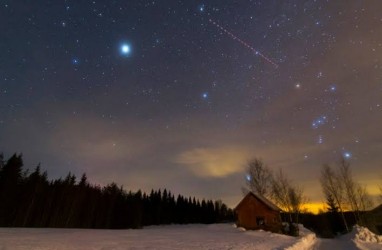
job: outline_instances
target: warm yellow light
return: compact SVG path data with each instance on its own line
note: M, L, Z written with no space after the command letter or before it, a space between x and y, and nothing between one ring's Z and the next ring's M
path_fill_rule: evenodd
M303 209L307 211L305 212L311 212L309 213L317 214L322 211L325 211L326 210L325 205L324 203L307 203L303 205Z

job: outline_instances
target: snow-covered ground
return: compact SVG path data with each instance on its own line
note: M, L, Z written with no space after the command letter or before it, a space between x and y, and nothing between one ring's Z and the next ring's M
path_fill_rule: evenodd
M153 226L138 230L99 230L77 229L40 229L18 228L0 228L0 250L80 250L111 250L134 249L191 249L195 250L200 249L275 249L299 250L326 249L356 249L369 250L382 249L382 236L375 235L365 228L356 226L351 233L336 239L319 239L309 231L300 227L301 236L297 238L263 231L246 231L229 224L215 224L211 225L183 225Z
M200 249L285 249L299 243L301 239L273 233L261 231L245 231L228 224L215 224L211 225L184 225L154 226L139 230L95 230L73 229L37 229L15 228L0 228L0 250L60 250L67 249L74 250L79 249L83 250L150 249L191 249L195 250Z
M317 239L313 249L340 249L355 250L359 249L364 250L382 250L382 236L376 235L367 229L367 228L356 225L349 234L344 235L335 239Z
M313 248L316 243L317 239L316 240L316 235L307 229L305 228L300 224L299 225L299 234L300 236L294 244L286 248L286 250L308 250L313 249Z

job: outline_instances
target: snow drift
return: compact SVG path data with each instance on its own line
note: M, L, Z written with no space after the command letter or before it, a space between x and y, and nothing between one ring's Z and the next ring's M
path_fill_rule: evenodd
M359 226L360 225L355 225L351 233L352 237L355 241L365 242L372 243L378 243L382 244L382 235L377 235L372 232L367 228ZM381 244L381 249L382 247L382 245Z

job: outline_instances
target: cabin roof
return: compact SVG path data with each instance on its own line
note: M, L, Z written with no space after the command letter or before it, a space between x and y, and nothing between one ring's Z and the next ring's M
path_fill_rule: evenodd
M255 197L256 198L261 202L267 206L269 208L274 211L282 212L281 211L283 210L281 209L266 198L264 196L251 192L249 192L240 202L235 208L234 210L236 210L244 204L247 199L251 196Z

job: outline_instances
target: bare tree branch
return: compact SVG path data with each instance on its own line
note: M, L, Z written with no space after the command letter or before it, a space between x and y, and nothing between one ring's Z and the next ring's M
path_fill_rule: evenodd
M307 200L303 193L303 189L298 186L294 186L290 180L286 177L281 169L273 176L272 182L271 197L274 202L288 213L289 213L290 222L294 221L292 220L292 213L295 217L294 222L298 224L298 216L301 212L303 208L303 205Z
M343 183L345 194L346 200L354 214L356 221L360 220L359 219L359 210L360 212L359 205L357 200L356 191L357 185L354 180L351 173L350 164L343 158L342 158L338 166L338 175L341 183Z
M269 195L270 191L272 176L271 170L266 166L263 163L260 159L255 158L248 163L247 173L246 178L246 182L247 190L267 197Z
M348 225L344 215L344 195L345 197L344 191L344 187L339 177L329 165L325 164L324 164L321 171L321 176L320 181L322 189L324 194L327 199L330 197L333 198L339 210L345 227L348 232L349 230Z

